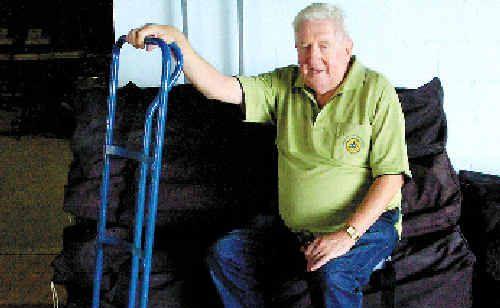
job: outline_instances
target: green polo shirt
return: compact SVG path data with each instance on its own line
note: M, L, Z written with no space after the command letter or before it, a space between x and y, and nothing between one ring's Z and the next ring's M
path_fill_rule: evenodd
M252 77L238 77L244 93L246 120L252 122L273 122L277 128L277 134L279 189L279 206L280 214L288 227L295 231L306 230L317 233L332 232L340 228L362 200L376 177L385 174L403 174L410 176L405 139L403 113L394 87L380 74L366 68L353 56L346 78L326 105L321 110L315 99L313 91L306 86L296 65L277 69L271 72ZM401 207L401 192L398 192L386 209ZM401 234L401 219L396 227Z

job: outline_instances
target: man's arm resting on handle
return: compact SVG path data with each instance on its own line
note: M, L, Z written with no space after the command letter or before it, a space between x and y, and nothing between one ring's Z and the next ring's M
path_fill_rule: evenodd
M202 94L211 99L216 99L227 103L240 104L243 96L241 88L236 78L222 74L195 52L182 32L173 27L166 25L147 25L141 28L131 30L127 36L127 41L137 48L144 48L144 41L145 37L150 36L158 37L168 43L176 42L182 52L184 59L184 65L183 70L185 75Z

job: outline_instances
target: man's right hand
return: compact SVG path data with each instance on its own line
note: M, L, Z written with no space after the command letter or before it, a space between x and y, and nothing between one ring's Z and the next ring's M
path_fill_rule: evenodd
M165 25L147 24L142 27L133 29L129 31L126 38L127 42L134 46L136 48L142 49L145 47L144 40L147 37L154 37L159 38L163 40L167 43L175 42L179 45L184 45L185 41L185 38L182 32L171 26ZM182 48L183 46L178 46Z

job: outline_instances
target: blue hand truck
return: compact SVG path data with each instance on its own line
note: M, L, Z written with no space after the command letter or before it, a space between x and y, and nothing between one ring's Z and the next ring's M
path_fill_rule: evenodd
M167 44L161 39L147 37L144 42L148 45L155 44L161 48L162 56L162 63L161 84L158 94L148 108L146 113L142 152L134 152L113 144L113 131L118 81L119 57L121 48L126 41L126 36L121 36L113 47L110 79L109 84L108 109L104 150L104 162L101 192L101 203L97 228L95 273L94 274L92 308L99 308L101 283L103 271L103 263L104 245L115 245L123 247L132 254L128 308L136 308L136 299L137 285L139 278L139 262L143 270L141 279L139 308L147 308L152 254L158 198L158 190L161 168L168 98L168 93L180 76L183 64L183 59L180 49L175 43ZM133 159L139 161L141 166L135 215L134 236L133 243L112 237L106 235L106 214L107 200L109 188L110 166L112 157L119 157ZM146 220L145 246L142 250L142 236L147 180L148 175L150 176L148 206L148 216ZM150 150L151 134L153 118L155 118L156 126L153 156L150 156ZM176 63L173 72L171 53L175 55Z

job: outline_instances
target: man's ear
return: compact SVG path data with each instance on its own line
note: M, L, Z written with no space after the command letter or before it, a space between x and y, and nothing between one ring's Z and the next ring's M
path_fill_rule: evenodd
M353 42L351 38L346 38L345 47L346 55L350 57L352 54L353 46Z

